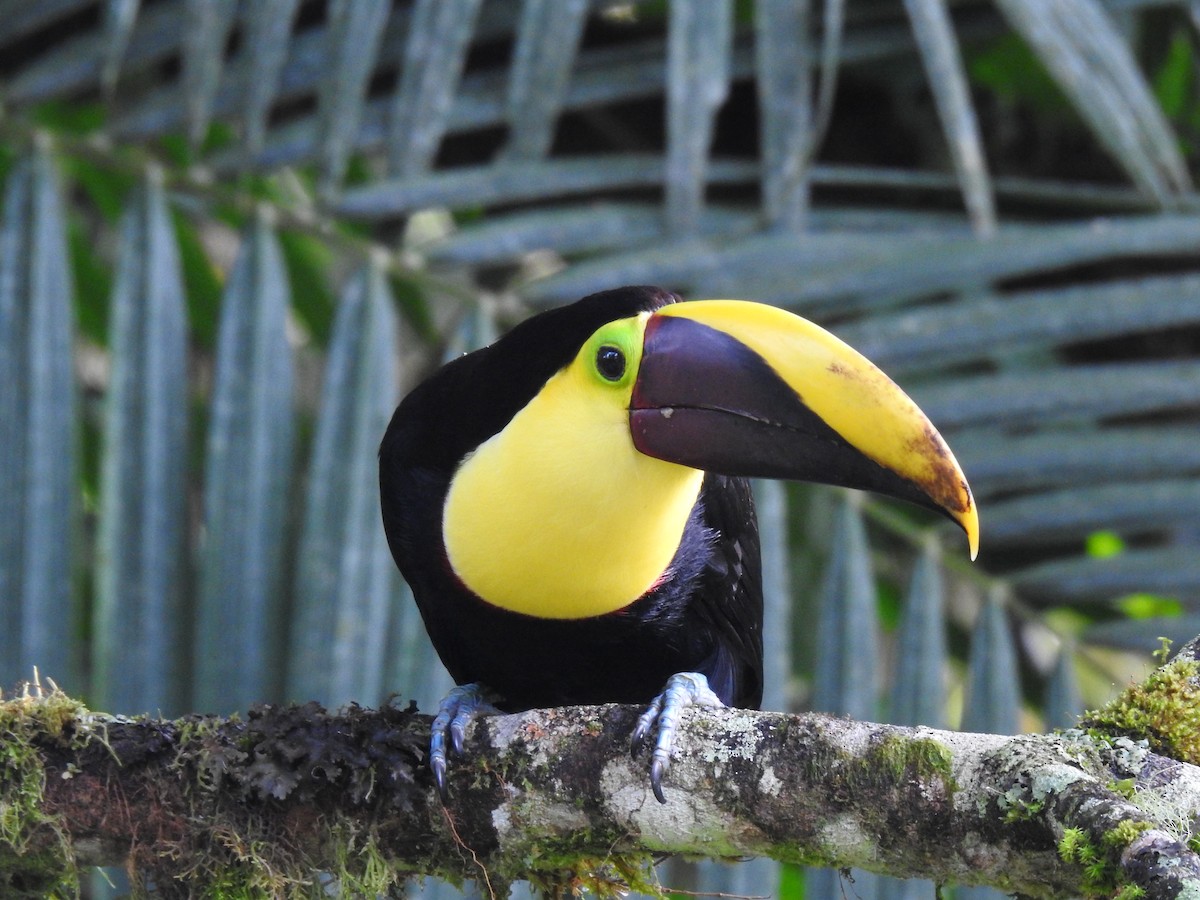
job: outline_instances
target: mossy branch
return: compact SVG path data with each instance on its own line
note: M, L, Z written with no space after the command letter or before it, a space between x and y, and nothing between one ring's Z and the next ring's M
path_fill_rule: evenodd
M384 894L414 872L477 880L484 892L503 897L508 882L525 877L560 891L585 886L603 895L630 881L643 890L655 878L648 861L662 852L728 858L752 855L960 883L984 883L1032 896L1200 896L1200 860L1189 846L1192 823L1200 813L1200 767L1156 754L1143 742L1083 733L1010 737L894 727L814 715L797 716L736 710L689 711L666 787L667 805L650 794L645 762L630 759L627 744L637 710L621 706L544 710L481 720L451 771L451 802L441 805L424 764L429 719L407 709L349 710L331 716L315 705L255 709L244 720L195 717L166 721L94 715L59 692L33 694L0 703L0 894L39 897L69 890L79 865L123 864L140 887L178 895L310 896L335 877L345 894Z

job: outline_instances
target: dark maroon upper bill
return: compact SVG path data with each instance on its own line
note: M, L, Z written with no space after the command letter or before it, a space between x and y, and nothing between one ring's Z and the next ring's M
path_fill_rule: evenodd
M946 513L921 488L863 454L818 416L760 355L730 335L690 319L674 316L651 316L645 331L642 358L629 409L632 439L637 450L645 455L717 474L807 481L874 491Z

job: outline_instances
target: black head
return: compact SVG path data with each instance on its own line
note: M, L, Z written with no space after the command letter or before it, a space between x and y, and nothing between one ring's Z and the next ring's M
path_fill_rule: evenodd
M381 445L381 456L410 465L451 472L464 456L499 431L522 409L555 373L569 364L592 334L605 323L652 311L681 300L676 294L654 286L630 286L592 294L572 304L543 312L522 322L492 344L447 363L405 397L397 409Z

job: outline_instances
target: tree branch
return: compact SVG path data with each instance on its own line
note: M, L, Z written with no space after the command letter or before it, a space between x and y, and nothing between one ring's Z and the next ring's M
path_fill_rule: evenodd
M94 715L58 692L0 703L0 864L0 886L39 897L82 864L125 864L139 884L185 895L200 884L255 887L277 895L302 890L323 872L342 879L343 887L380 892L412 872L473 879L499 897L514 878L595 889L644 876L652 854L685 853L721 858L760 855L807 864L860 868L945 882L984 883L1033 896L1113 895L1122 885L1138 885L1151 899L1200 890L1200 861L1187 844L1191 822L1200 814L1200 768L1162 756L1127 738L1110 741L1075 733L1010 737L894 727L815 715L796 716L731 709L689 712L666 784L667 805L657 803L649 790L645 761L632 761L627 746L637 709L619 706L543 710L481 720L451 771L451 801L443 808L424 765L429 718L396 708L329 715L316 706L257 708L244 720L194 717L165 721Z

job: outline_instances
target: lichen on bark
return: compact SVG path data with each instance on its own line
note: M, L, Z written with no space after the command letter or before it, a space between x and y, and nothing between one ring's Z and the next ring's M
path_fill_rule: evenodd
M138 879L188 895L219 887L224 892L306 897L326 878L364 894L384 893L414 872L478 881L483 891L501 897L510 881L522 877L555 889L616 893L624 885L653 889L651 859L667 852L725 858L751 855L964 883L987 883L1034 896L1062 896L1099 891L1094 860L1061 851L1064 835L1077 828L1086 846L1104 847L1103 887L1137 886L1153 899L1200 886L1200 862L1175 825L1200 813L1200 768L1156 755L1144 742L1084 734L1002 736L895 727L818 715L795 716L743 710L688 710L666 782L666 806L650 793L646 761L630 759L629 738L638 709L622 706L544 710L479 719L469 731L466 752L451 761L449 801L443 805L425 767L429 718L395 707L327 713L316 705L253 708L245 718L128 719L89 713L68 699L52 696L12 709L5 742L36 751L37 811L63 840L62 872L76 864L125 864ZM0 866L35 868L22 847L0 841ZM1141 802L1159 798L1158 813Z

